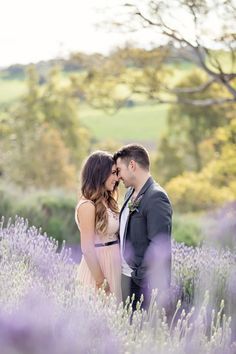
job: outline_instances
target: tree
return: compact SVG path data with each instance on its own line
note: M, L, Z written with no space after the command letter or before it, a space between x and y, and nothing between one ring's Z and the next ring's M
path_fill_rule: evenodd
M212 139L214 150L214 157L204 167L199 173L191 172L186 172L170 180L166 185L168 191L176 208L180 211L193 211L212 208L218 205L222 205L226 202L234 201L236 197L236 118L230 120L227 126L217 128Z
M115 113L129 102L133 93L138 94L141 99L146 96L151 99L153 99L157 90L159 90L162 81L171 74L171 70L163 65L168 54L168 48L166 47L149 50L142 49L133 47L128 43L125 47L119 48L112 52L108 57L100 59L99 65L90 65L87 71L84 75L74 75L73 78L74 89L78 96L82 95L88 104L97 109L102 109L108 113Z
M75 188L77 180L76 175L76 167L70 161L70 154L68 148L66 148L58 130L49 126L48 124L43 123L34 135L27 134L28 139L27 143L25 142L21 149L19 149L16 141L16 148L11 150L4 172L8 176L8 180L15 183L25 189L32 187L46 189L52 187L63 187L69 189Z
M210 141L216 129L221 126L227 125L230 119L228 118L229 107L223 106L211 106L207 108L180 103L176 106L171 106L168 113L167 131L160 142L156 160L157 170L160 171L160 175L162 182L166 182L172 178L186 171L200 171L203 167L213 157L209 153ZM205 81L205 74L197 68L189 72L187 76L182 79L178 86L183 87L192 84L200 86ZM194 99L203 99L207 96L216 98L220 96L221 92L217 85L213 85L205 91L196 93L193 96Z
M74 93L74 88L72 82L67 83L63 83L60 77L60 68L54 67L49 74L48 81L43 90L39 101L40 109L44 116L44 121L53 127L59 130L66 147L70 150L72 161L75 165L79 167L84 157L87 153L89 146L89 134L87 129L80 124L78 113L78 100Z
M168 1L156 0L150 0L141 3L134 0L129 3L125 4L127 12L128 18L121 17L124 21L113 21L113 25L134 30L142 28L149 29L156 33L158 38L165 39L170 51L175 52L183 59L194 63L206 73L206 80L200 85L193 85L180 88L171 87L167 87L164 81L162 88L171 95L170 99L163 99L159 94L157 89L155 98L157 102L169 102L190 104L198 106L206 106L236 102L236 69L235 65L236 47L236 4L235 0L217 0L213 1L207 0L199 0L195 1L185 0L172 0ZM198 92L203 92L213 85L217 85L223 89L221 97L206 97L202 99L193 98L192 95ZM182 93L189 94L182 97Z
M62 186L62 180L66 187L75 183L75 169L78 169L84 157L87 153L89 142L89 136L87 130L81 126L78 117L78 102L71 85L60 80L58 69L53 69L47 83L42 87L38 82L38 76L35 69L31 67L28 72L28 91L21 101L10 107L1 117L0 132L3 139L2 146L4 152L1 164L2 172L5 177L23 186L32 185L48 187L57 182Z

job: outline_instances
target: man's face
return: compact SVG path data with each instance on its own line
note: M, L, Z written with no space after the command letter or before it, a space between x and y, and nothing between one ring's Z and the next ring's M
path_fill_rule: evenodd
M116 162L118 175L119 180L122 180L124 184L125 187L127 188L132 186L133 176L133 174L131 165L130 161L127 166L127 162L125 159L123 160L120 158L118 158Z

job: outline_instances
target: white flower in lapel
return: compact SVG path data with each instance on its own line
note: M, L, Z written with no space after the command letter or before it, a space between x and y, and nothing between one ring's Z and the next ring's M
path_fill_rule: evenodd
M128 203L129 213L130 214L134 212L134 211L139 212L139 209L138 208L140 204L141 200L143 196L144 195L140 195L139 197L133 200L130 199Z

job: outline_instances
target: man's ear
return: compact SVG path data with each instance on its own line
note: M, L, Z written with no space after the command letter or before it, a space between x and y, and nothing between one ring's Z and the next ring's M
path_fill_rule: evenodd
M130 160L130 166L133 171L137 170L136 169L136 161L132 160Z

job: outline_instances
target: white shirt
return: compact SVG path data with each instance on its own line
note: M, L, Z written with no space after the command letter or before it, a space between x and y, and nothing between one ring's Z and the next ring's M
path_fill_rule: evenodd
M124 247L124 233L125 229L129 214L128 202L127 201L126 205L121 214L120 223L120 246L121 258L122 274L127 276L131 277L132 270L127 263L124 258L124 251L123 253Z

